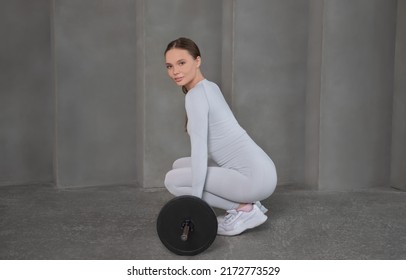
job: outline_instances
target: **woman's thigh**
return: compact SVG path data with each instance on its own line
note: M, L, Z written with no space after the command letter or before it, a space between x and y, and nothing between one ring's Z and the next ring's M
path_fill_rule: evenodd
M265 192L257 187L249 178L235 170L218 167L208 167L206 181L204 191L225 199L241 203L245 203L252 202L266 198L264 195ZM172 194L177 195L184 195L191 194L192 182L192 169L189 167L180 168L174 169L167 173L165 180L165 185Z

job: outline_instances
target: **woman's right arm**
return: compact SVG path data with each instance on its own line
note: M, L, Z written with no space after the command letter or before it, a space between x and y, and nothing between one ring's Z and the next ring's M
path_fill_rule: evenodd
M202 198L202 196L206 178L208 161L208 117L209 108L207 99L203 88L196 88L187 93L185 100L185 104L188 120L187 128L191 142L191 153L192 175L192 195Z

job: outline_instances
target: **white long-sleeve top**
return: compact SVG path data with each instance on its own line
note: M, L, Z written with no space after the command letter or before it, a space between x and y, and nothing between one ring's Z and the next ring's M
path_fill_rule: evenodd
M239 125L219 88L216 84L205 79L200 82L185 95L185 106L188 118L187 129L191 142L192 176L192 194L201 198L206 180L208 164L208 157L212 158L221 166L221 160L229 156L230 153L237 152L238 145L233 145L239 138L246 134L246 131ZM231 147L236 146L235 151Z

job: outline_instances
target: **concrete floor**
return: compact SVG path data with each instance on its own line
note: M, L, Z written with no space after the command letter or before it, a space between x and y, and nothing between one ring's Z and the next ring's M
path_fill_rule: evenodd
M301 259L406 259L406 193L390 189L349 192L335 192L303 190L295 190L281 187L263 204L269 208L269 219L264 225L235 237L226 237L218 236L210 248L204 252L194 257L175 256L162 245L156 233L155 222L160 209L172 196L166 190L150 191L126 186L68 189L57 189L47 186L0 187L0 259L116 259L120 260L179 259L280 259L285 260Z

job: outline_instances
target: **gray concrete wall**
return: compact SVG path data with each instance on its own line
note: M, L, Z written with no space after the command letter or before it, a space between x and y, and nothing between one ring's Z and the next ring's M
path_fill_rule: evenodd
M394 187L406 190L406 111L406 34L406 1L398 1L397 14L397 29L396 44L395 67L394 95L393 104L393 116L392 139L392 150L391 173L391 183Z
M136 65L135 74L135 90L136 105L135 109L136 113L135 120L136 120L135 151L135 173L136 185L141 187L145 185L144 180L144 167L145 153L144 149L145 143L145 109L145 93L146 89L145 84L145 55L146 51L145 46L145 16L145 8L143 0L135 0L135 14L136 20L135 25L137 37L135 47L136 52L135 61Z
M234 54L235 38L235 0L224 0L222 7L222 38L221 45L222 49L221 56L221 88L226 100L230 107L232 104L232 97L234 82L234 65L233 67L235 52Z
M50 9L48 0L29 1L17 0L0 1L0 126L0 185L53 182L53 153L54 117L52 87L52 74L50 34L50 23L49 19Z
M218 83L241 124L253 138L276 162L280 185L293 184L335 190L394 186L405 187L405 85L404 40L405 2L392 0L275 0L269 1L219 0L87 0L19 1L1 1L0 89L1 93L0 170L0 184L21 184L29 182L53 182L60 187L98 185L137 184L146 188L163 187L164 176L175 159L190 154L189 138L184 129L184 96L166 75L163 52L168 42L180 36L192 37L202 49L203 72L207 78Z
M310 0L309 3L308 46L307 61L307 69L306 73L307 77L306 89L305 114L305 135L304 142L305 146L304 175L304 179L303 183L306 187L313 188L319 185L319 155L320 137L320 106L321 84L321 71L323 47L323 26L324 4L324 0Z
M324 9L321 96L320 119L320 163L319 186L323 189L353 189L369 187L389 186L393 86L396 15L396 1L380 0L357 1L349 0L324 1Z
M56 153L57 185L62 187L96 185L106 185L124 183L135 183L136 179L136 108L136 79L136 55L135 1L131 0L114 1L82 0L67 1L55 0L53 14L56 74L55 87L57 102L57 146Z

